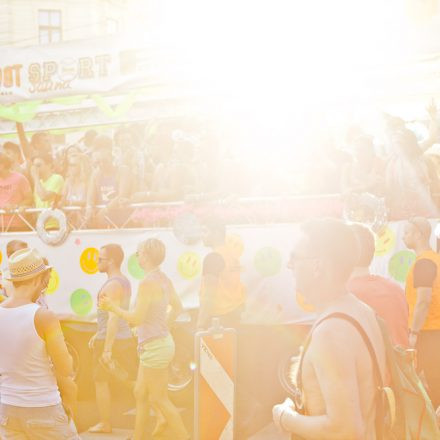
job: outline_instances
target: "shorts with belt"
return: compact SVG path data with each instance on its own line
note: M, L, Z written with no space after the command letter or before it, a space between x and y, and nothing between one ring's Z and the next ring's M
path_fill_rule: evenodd
M18 407L2 404L0 404L0 439L5 440L25 440L29 439L38 440L80 440L75 426L73 420L69 418L61 404L45 407Z

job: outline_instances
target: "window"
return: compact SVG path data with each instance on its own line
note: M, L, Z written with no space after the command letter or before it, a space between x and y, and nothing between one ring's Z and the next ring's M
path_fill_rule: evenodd
M113 35L117 33L118 31L118 21L113 19L107 19L107 34L109 35Z
M40 44L44 44L60 42L62 38L61 15L61 10L39 10L38 14L39 34L39 40Z

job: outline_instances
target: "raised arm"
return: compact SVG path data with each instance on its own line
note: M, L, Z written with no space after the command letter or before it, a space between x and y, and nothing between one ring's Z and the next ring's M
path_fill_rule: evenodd
M152 299L157 298L163 293L158 283L149 281L142 281L139 286L135 306L132 311L128 311L115 304L114 301L105 295L102 295L99 302L99 307L105 310L112 312L119 317L123 319L133 326L138 326L142 323L150 305Z
M29 161L31 160L32 150L32 149L28 140L27 139L24 129L23 124L21 123L16 122L16 127L20 145L22 153L25 159Z

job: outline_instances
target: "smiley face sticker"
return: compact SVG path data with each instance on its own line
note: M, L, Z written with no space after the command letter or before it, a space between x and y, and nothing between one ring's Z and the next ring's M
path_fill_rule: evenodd
M201 260L198 254L194 252L184 252L179 258L177 264L178 271L181 276L185 279L190 280L196 277L200 274L201 270Z
M75 314L80 316L84 316L88 315L91 311L93 307L93 302L91 294L86 290L81 288L76 290L71 294L70 299L70 303L71 307Z
M244 246L243 241L239 235L231 234L227 234L225 240L226 247L231 250L232 254L237 258L240 258L242 255L244 250Z
M416 258L416 256L414 252L407 250L402 250L393 255L388 264L388 270L390 275L397 281L402 283L406 281L406 278L410 268L414 262Z
M145 274L144 270L142 268L139 264L138 258L136 254L132 254L129 258L127 263L128 269L129 272L132 277L138 280L142 280L144 278Z
M396 235L394 231L388 227L382 231L378 233L375 237L375 256L383 256L387 254L393 250L396 242Z
M51 273L49 281L48 286L45 293L50 295L51 294L55 293L58 289L59 285L59 275L55 268L51 269Z
M98 261L99 251L95 248L91 247L85 249L82 253L80 257L80 266L83 271L87 274L93 274L97 273L98 269Z
M270 247L263 247L256 252L254 259L254 266L257 271L260 275L264 277L268 277L276 275L281 269L282 263L282 258L280 252L276 248Z
M296 301L300 308L304 311L309 312L313 312L315 311L315 307L312 305L306 302L305 298L304 297L300 292L296 292Z

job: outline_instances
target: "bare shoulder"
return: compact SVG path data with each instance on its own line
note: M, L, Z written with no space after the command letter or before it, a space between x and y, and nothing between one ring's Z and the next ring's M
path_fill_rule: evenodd
M35 314L34 323L35 323L35 327L37 331L40 336L44 335L48 329L59 325L59 320L54 312L44 307L40 307Z
M145 279L140 282L139 287L139 291L140 295L141 293L149 295L160 293L162 290L160 283L156 280L149 279Z
M310 345L309 350L312 359L321 360L324 358L330 358L334 361L352 359L356 358L357 347L359 347L359 335L356 329L348 322L341 319L329 319L320 324L314 331Z
M111 281L107 283L103 289L103 292L107 295L112 296L117 295L122 292L123 288L120 282L116 280L111 280Z

